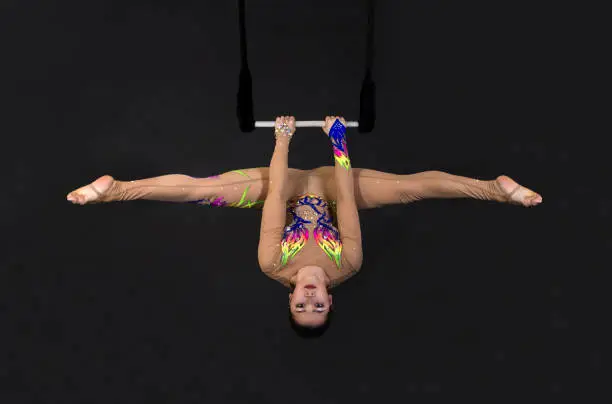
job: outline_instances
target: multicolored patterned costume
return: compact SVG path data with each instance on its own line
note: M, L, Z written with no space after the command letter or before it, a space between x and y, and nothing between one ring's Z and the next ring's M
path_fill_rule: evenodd
M313 236L318 245L335 264L339 269L341 264L342 243L338 231L334 225L333 220L329 212L328 204L325 200L318 196L313 194L305 194L290 202L286 211L293 216L293 221L285 228L281 244L281 268L302 249L308 240L310 235L309 226L312 230Z

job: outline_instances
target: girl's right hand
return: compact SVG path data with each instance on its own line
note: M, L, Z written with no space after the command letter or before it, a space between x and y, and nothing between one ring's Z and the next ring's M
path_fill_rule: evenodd
M295 118L292 116L281 116L276 118L275 123L275 136L278 140L279 137L285 137L290 140L294 133L296 129L295 122Z

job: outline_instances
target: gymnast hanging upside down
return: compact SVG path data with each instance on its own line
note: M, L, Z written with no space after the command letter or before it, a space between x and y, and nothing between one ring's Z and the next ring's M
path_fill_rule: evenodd
M356 274L362 266L362 243L358 210L406 203L429 198L470 198L518 204L527 207L534 206L542 202L542 197L506 176L486 181L463 177L436 171L430 171L407 175L399 175L352 167L348 152L344 118L331 116L325 119L323 130L331 141L336 166L320 167L308 171L288 168L289 145L295 130L295 119L291 117L277 117L275 130L276 144L269 167L238 170L207 178L197 178L176 174L125 182L106 175L68 194L67 199L75 204L134 200L138 199L194 203L211 206L244 208L263 207L258 254L259 266L264 273L292 290L289 296L290 318L295 329L304 334L320 334L326 329L333 304L329 290Z

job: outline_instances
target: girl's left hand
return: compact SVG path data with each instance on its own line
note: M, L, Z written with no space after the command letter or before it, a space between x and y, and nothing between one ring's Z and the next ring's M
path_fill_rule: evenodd
M346 122L344 118L343 117L335 116L327 116L325 119L323 128L322 128L325 133L325 134L329 135L329 132L333 124L335 123L336 119L340 120L340 121L346 128Z
M296 129L295 124L295 118L292 116L281 116L276 118L275 125L275 136L278 140L279 137L286 137L290 139L294 135Z

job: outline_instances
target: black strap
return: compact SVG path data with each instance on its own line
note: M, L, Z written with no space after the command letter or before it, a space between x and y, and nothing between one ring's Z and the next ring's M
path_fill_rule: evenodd
M243 132L250 132L255 129L254 122L253 100L252 93L252 80L250 71L248 66L247 51L246 29L245 6L246 0L238 0L239 27L241 68L240 69L236 111L240 129Z
M367 0L368 12L368 18L366 42L366 57L365 64L366 74L371 75L371 71L373 66L374 52L374 20L375 0Z
M376 87L372 77L374 54L374 22L375 0L367 0L368 12L368 20L366 38L365 67L365 73L361 88L360 97L359 132L364 133L371 132L374 128L376 117L376 99L375 95L376 91Z
M239 24L240 49L241 66L248 66L247 52L246 29L245 6L245 0L238 0Z

